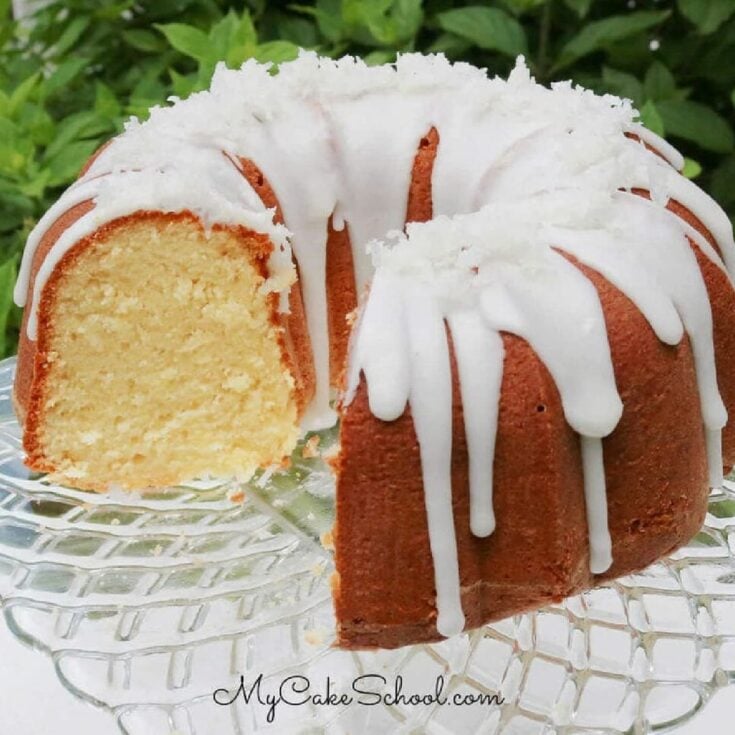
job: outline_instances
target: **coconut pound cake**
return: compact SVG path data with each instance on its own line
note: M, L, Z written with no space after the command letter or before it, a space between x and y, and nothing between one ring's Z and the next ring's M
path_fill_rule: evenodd
M217 69L210 90L153 110L147 123L134 121L101 150L32 231L25 252L14 297L25 309L14 394L29 467L80 489L157 488L205 476L250 477L256 469L284 462L303 433L340 423L340 452L336 458L335 601L340 646L389 647L434 640L549 602L643 567L688 541L703 523L708 493L735 459L735 435L726 414L735 404L735 373L726 367L735 354L732 227L725 213L680 171L683 159L670 145L641 127L629 102L559 82L548 88L535 83L521 58L507 81L441 56L404 55L395 64L370 68L352 57L335 61L304 52L276 73L250 61L239 70Z

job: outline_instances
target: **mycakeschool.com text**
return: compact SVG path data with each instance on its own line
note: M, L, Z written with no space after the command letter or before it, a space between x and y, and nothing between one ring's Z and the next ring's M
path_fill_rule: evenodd
M266 719L270 724L276 720L280 707L331 707L393 705L432 705L462 707L467 706L497 707L505 703L501 695L493 693L459 691L449 692L445 676L437 676L432 687L423 691L409 691L405 686L403 677L398 675L390 679L380 674L364 674L347 682L334 680L329 676L314 683L306 676L294 675L278 680L265 680L262 673L248 680L242 675L234 689L218 688L213 694L214 703L221 706L232 706L238 703L266 708Z

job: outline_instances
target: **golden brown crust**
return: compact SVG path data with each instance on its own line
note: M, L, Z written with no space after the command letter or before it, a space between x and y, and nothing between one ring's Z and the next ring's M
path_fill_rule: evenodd
M328 320L330 355L330 383L335 386L340 383L346 360L351 329L348 316L358 306L352 252L348 229L335 230L331 216L328 225L326 252L326 280L327 300L329 305ZM306 364L308 372L305 381L311 386L312 394L315 381L311 347L305 323L300 279L292 289L290 296L292 307L288 330L293 336L295 358L291 367L297 374ZM276 195L266 177L252 161L243 158L239 159L243 174L266 206L276 210L276 221L283 223L283 214Z
M735 371L732 367L732 362L735 355L735 290L728 275L708 258L691 239L690 242L697 258L709 296L712 311L715 358L719 390L728 413L729 420L722 432L722 449L724 470L728 473L735 464Z
M406 222L424 222L433 218L433 208L431 186L431 177L439 143L439 133L433 126L421 140L414 159L407 203Z
M326 280L330 353L330 381L333 386L341 385L343 373L346 366L351 326L349 315L356 309L358 300L351 243L347 226L340 230L335 230L331 216L328 225L328 235L326 251Z
M20 424L24 425L27 406L30 395L35 367L36 343L27 337L27 321L29 317L29 309L24 309L19 338L17 362L13 391L13 402ZM31 268L27 301L30 304L37 273L50 250L63 232L95 207L90 199L76 205L61 215L44 234L35 253ZM112 142L114 138L102 144L88 159L79 173L79 177L83 177L100 155Z
M307 327L300 279L296 280L289 292L289 311L285 313L274 313L274 317L281 328L282 344L287 365L294 379L299 416L303 415L314 394L316 380L312 349ZM283 224L283 214L273 189L261 170L250 159L240 158L239 163L242 174L258 195L266 207L275 209L274 221Z
M17 364L13 390L14 403L19 420L22 425L25 421L28 405L33 386L37 359L37 343L29 339L27 335L27 323L31 309L25 308L23 315L19 339ZM26 304L30 306L31 298L37 274L48 253L64 231L92 209L94 205L91 201L85 201L73 207L59 217L44 235L40 242L32 263Z

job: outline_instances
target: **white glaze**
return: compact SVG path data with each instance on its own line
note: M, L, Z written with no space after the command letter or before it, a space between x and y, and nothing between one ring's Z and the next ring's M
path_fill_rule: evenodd
M608 514L602 441L598 438L581 436L581 448L587 520L589 535L590 559L590 571L596 575L604 572L612 565L612 545L608 525Z
M495 518L492 499L493 481L493 467L503 369L504 350L500 334L489 327L476 311L460 311L448 317L448 321L458 368L465 432L468 445L470 509L470 527L474 536L483 537L491 535L495 528Z
M360 316L359 329L364 338L354 345L347 391L344 399L347 404L351 403L362 372L369 387L369 405L372 413L381 420L390 421L397 419L404 413L409 397L411 382L411 362L405 348L408 342L400 280L388 273L377 273L373 281L371 290L376 294L376 298L370 299ZM385 329L387 324L393 325L391 329Z
M580 435L593 573L605 570L611 562L601 439L615 429L623 410L614 375L604 318L596 290L568 256L599 272L634 302L662 342L676 345L687 332L694 353L712 484L721 482L721 430L727 418L717 387L712 339L712 317L704 283L687 237L713 262L731 274L735 271L735 246L728 217L704 192L677 173L684 161L674 148L637 124L630 103L558 82L550 90L535 84L521 59L507 81L487 78L483 71L466 64L449 64L442 56L403 55L395 66L369 67L352 58L333 61L306 52L272 76L267 67L250 61L237 72L218 67L210 90L153 111L148 123L131 122L41 220L29 238L15 291L16 302L25 304L33 254L53 221L76 204L89 200L95 206L54 243L37 276L29 306L28 336L35 338L37 304L47 279L67 251L106 222L139 210L192 211L205 225L238 224L268 235L274 244L266 287L279 292L284 311L297 260L316 369L316 397L304 419L304 429L330 425L336 418L330 406L328 316L325 283L328 221L349 230L358 292L374 278L351 341L345 406L351 401L364 374L371 412L384 421L396 420L409 402L420 447L431 548L434 560L439 632L449 636L464 627L451 489L452 400L446 325L451 333L457 364L469 458L471 531L480 537L493 533L492 474L503 361L502 330L526 339L548 369L558 387L566 420ZM419 141L433 127L440 138L432 175L434 221L403 228L413 161ZM270 182L282 209L285 226L278 226L238 170L240 158L253 160ZM664 208L671 198L693 211L716 240L721 256L699 233ZM626 193L635 187L651 192L651 201Z
M709 480L710 486L716 488L722 486L724 479L722 456L722 431L717 429L712 429L706 428L705 435L708 463Z
M407 346L411 356L411 382L409 399L421 453L422 472L430 545L434 562L437 602L437 631L447 637L463 631L464 617L461 604L459 572L452 500L451 469L452 441L452 385L448 347L443 314L438 305L421 285L409 281L401 284L408 336Z

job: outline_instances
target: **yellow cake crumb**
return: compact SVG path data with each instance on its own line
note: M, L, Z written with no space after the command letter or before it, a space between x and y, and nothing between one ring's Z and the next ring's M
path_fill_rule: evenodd
M273 321L272 296L265 292L263 270L253 262L251 254L263 249L262 237L239 230L218 227L207 233L195 218L152 215L124 221L101 232L92 244L77 251L69 267L60 267L57 288L40 316L54 322L37 441L45 462L56 468L55 475L81 489L166 487L206 476L250 478L259 467L277 463L294 450L299 434L294 379L284 363L278 325Z

